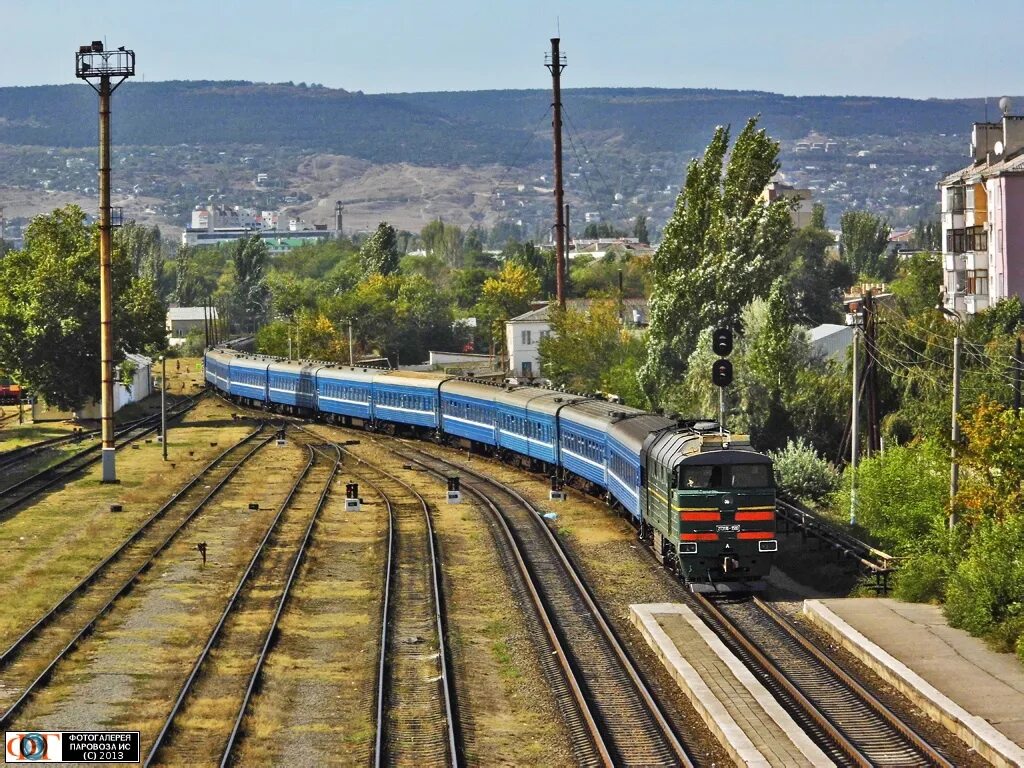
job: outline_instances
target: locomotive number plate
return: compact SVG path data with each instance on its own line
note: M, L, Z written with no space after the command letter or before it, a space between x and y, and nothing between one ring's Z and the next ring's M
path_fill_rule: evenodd
M740 524L722 524L716 526L716 531L720 533L725 533L740 532Z

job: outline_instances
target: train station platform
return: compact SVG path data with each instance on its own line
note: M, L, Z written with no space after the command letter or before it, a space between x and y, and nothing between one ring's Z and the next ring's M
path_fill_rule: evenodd
M882 598L813 599L804 601L804 615L915 703L933 719L942 723L994 765L1024 767L1024 668L1014 655L992 652L983 641L948 625L938 606L900 602Z
M689 607L675 603L630 605L630 618L737 765L765 768L769 766L832 766L833 762L816 746L775 699Z

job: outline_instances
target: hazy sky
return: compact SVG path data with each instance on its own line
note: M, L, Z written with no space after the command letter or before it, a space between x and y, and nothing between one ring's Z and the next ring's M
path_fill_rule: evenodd
M766 90L788 94L868 95L942 97L1024 94L1024 77L1016 34L1024 18L1024 2L1001 3L996 27L985 29L984 12L961 0L639 0L379 0L375 2L335 0L0 0L0 37L4 45L0 86L72 82L76 46L103 37L110 46L126 45L137 52L137 72L148 80L207 79L313 82L372 93L406 91L547 88L550 80L542 65L549 38L560 34L568 62L562 87L607 86L703 87Z

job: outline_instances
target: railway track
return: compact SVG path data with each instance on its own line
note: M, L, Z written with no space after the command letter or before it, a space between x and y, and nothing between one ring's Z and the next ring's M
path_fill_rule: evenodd
M410 446L394 454L439 476L471 476L461 484L490 510L502 531L500 539L517 568L548 636L540 647L548 646L561 661L564 684L555 692L561 706L567 703L567 692L571 692L574 704L562 707L578 758L582 764L616 766L689 766L693 764L644 681L561 546L535 508L519 494L486 477L414 447Z
M44 685L57 666L93 629L98 621L111 610L117 600L131 591L137 580L250 458L274 437L274 432L261 426L219 455L138 528L121 544L0 654L0 706L4 707L0 720L0 726L8 725L34 694Z
M318 518L328 496L341 459L337 446L322 446L306 440L307 461L279 507L184 682L173 705L143 762L147 766L158 763L162 755L196 753L218 757L220 766L229 765L239 740L244 736L243 725L252 697L258 686L266 659L271 649L295 579L309 545ZM212 705L237 699L237 706L213 708L216 714L209 714ZM188 727L187 723L201 723L200 727Z
M359 459L361 469L356 473L377 492L386 507L389 523L383 604L381 622L375 709L376 728L373 763L376 767L399 765L460 765L457 715L454 710L444 623L439 561L428 502L412 486L380 467Z
M696 594L692 599L707 623L758 677L836 764L867 767L881 765L953 767L949 760L828 657L826 653L774 608L760 600L718 601Z
M65 459L4 488L0 488L0 521L9 514L11 510L34 498L44 491L99 461L101 457L100 446L98 442ZM115 433L115 444L118 449L157 430L160 424L160 413L127 425ZM46 441L25 447L30 453L4 457L5 464L0 467L9 470L10 466L46 448L76 439L82 439L80 435L54 439L59 442ZM168 419L174 419L183 415L197 404L199 398L187 398L168 410Z

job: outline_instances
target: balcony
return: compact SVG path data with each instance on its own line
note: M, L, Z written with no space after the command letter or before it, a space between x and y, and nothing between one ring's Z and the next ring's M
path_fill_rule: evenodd
M943 262L944 270L948 272L961 272L967 269L966 262L966 254L962 253L943 253Z
M966 225L966 214L963 208L953 211L944 211L941 216L941 222L943 230L950 229L963 229Z
M987 252L971 251L964 255L964 269L969 270L988 270L988 256Z
M965 310L969 314L975 314L984 310L989 306L989 297L986 295L968 295L964 297Z

